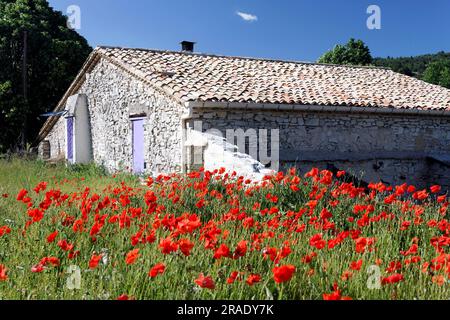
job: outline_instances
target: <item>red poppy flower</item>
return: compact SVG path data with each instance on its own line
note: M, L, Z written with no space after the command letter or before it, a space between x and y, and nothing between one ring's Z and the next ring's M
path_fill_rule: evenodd
M173 242L171 237L167 237L169 238L162 239L160 242L159 247L160 247L163 254L171 254L169 253L174 252L178 249L178 245L174 242Z
M273 268L272 272L273 272L275 282L277 283L281 283L289 281L292 277L296 269L295 266L291 265L286 265L282 266Z
M16 201L23 201L26 196L28 193L28 191L24 189L21 189L18 194L16 199L18 200Z
M247 241L245 241L243 240L238 243L234 253L233 256L234 259L237 259L241 257L245 256L245 255L247 251Z
M73 250L69 252L68 257L69 260L72 260L76 258L80 255L80 251L79 250L75 251L73 251Z
M0 227L0 237L5 236L3 235L9 234L11 233L11 229L7 226L2 226L4 227Z
M134 298L132 297L127 296L129 295L123 294L121 295L115 300L122 301L134 300Z
M45 266L49 264L55 267L59 266L60 264L60 260L58 258L54 257L45 257L41 259L40 264L43 264L41 265Z
M347 270L345 271L344 271L341 277L342 280L344 281L348 281L353 275L353 273L351 271Z
M416 254L418 251L418 246L417 244L413 244L407 251L401 251L400 253L405 256L412 255Z
M255 284L260 282L261 280L261 276L257 274L252 274L247 278L246 283L250 286L251 286Z
M193 249L194 245L195 244L188 239L180 239L182 240L178 241L178 246L181 252L186 256L190 256L191 250Z
M161 263L157 263L149 272L149 277L154 278L158 275L161 274L163 274L165 270L165 265Z
M102 258L102 254L98 255L93 254L89 262L89 267L90 269L94 269L97 268L97 267L99 263Z
M319 250L323 249L325 247L326 243L326 241L322 239L322 234L317 234L310 238L310 245L314 247Z
M356 261L351 262L350 267L351 270L358 271L361 269L363 261L361 260L357 260L359 261L354 262Z
M58 242L58 246L64 251L71 251L74 247L74 245L67 242L67 240L63 239L65 240L61 240Z
M392 275L391 275L382 279L382 284L384 285L388 284L392 284L400 282L404 280L404 278L402 274L394 274Z
M441 186L438 185L434 185L430 187L431 192L434 194L439 193L441 190L442 189Z
M342 297L341 292L337 286L337 284L334 284L333 288L334 290L332 293L328 294L323 294L323 300L352 300L352 298L347 296L343 296Z
M203 273L201 273L197 279L195 281L196 284L202 288L211 289L211 290L215 288L215 284L213 280L210 276L205 277Z
M8 280L7 270L8 272L8 270L4 265L0 264L0 281L4 281Z
M219 246L219 247L215 252L213 258L215 259L219 259L223 257L225 258L230 256L230 251L228 247L224 244L223 244Z
M230 276L227 280L228 285L229 284L233 284L236 280L239 274L239 272L235 271L233 271Z
M303 257L302 260L303 263L308 264L312 262L313 260L317 255L317 253L313 252L312 253Z
M134 264L140 255L139 253L139 249L134 249L127 253L125 261L127 265L129 265Z
M43 265L39 263L39 264L36 265L31 267L31 272L36 273L42 273L40 272L44 271L44 267Z
M47 242L49 243L53 243L55 240L58 234L58 231L56 231L54 232L47 237Z
M440 286L443 286L445 284L446 280L444 276L440 275L436 276L433 276L432 278L432 282Z

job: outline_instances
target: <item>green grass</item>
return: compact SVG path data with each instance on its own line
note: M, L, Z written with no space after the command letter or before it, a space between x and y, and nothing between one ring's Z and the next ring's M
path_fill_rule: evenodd
M0 282L0 299L114 299L123 294L139 299L322 299L324 293L331 293L336 282L343 296L349 296L355 299L448 299L450 292L448 277L450 262L444 263L439 270L422 271L424 263L429 263L439 255L431 244L432 238L439 237L444 243L449 231L444 227L449 215L438 213L445 204L435 202L431 196L425 201L411 201L410 195L391 204L385 204L384 199L389 193L375 193L370 197L350 186L339 183L330 185L302 178L298 191L291 190L293 175L260 188L250 188L229 179L209 180L202 176L177 176L154 182L151 187L141 186L138 179L125 173L110 177L101 167L93 165L68 167L64 165L49 166L45 163L15 159L11 161L0 161L0 195L8 194L8 198L0 197L0 227L8 226L12 233L0 236L0 263L8 268L8 279ZM336 238L337 234L346 230L359 230L363 238L376 238L375 244L361 253L355 252L355 241L349 236L334 248L316 249L309 244L312 236L321 233L326 241ZM392 261L402 261L401 273L405 280L394 284L382 285L380 289L369 289L367 283L369 279L368 268L375 265L376 259L381 259L380 277L388 276L385 270ZM47 191L58 190L68 198L60 201L52 200L41 221L31 224L24 230L29 217L26 204L15 199L20 189L26 189L32 200L32 208L40 208ZM287 243L290 247L291 253L281 259L278 265L293 265L297 268L291 280L280 284L274 281L272 269L277 265L262 255L266 248L282 249ZM188 239L196 244L187 258L179 250L165 256L157 244L170 235L175 243L182 239ZM385 212L394 217L358 227L357 221L363 216L352 214L355 204L374 206L374 211L368 215L372 218ZM223 258L218 260L213 258L215 248L226 243L232 254L240 240L248 240L248 252L239 259ZM186 213L198 216L202 224L200 228L181 234L177 233L178 224L173 221ZM417 236L421 262L406 265L405 261L411 257L405 257L399 253L408 249ZM34 273L30 270L44 257L56 257L61 261L58 267L49 267L41 273ZM79 268L81 275L81 288L73 290L66 284L73 274L67 272L71 266ZM154 231L155 242L132 245L131 240L145 225L145 236ZM199 288L194 281L201 273L211 276L216 286L214 290ZM81 251L73 261L56 243L64 239L74 245L74 251ZM360 271L353 271L352 278L344 282L342 275L352 262L360 259L364 262ZM328 229L318 222L323 208L327 208L334 216L328 220L335 225L334 229ZM89 261L93 253L104 253L108 258L106 263L101 262L96 269L89 269ZM400 230L403 221L415 221L415 209L424 211L420 216L423 221L420 225L413 224L406 230ZM135 247L141 251L136 263L128 266L125 262L125 255ZM165 263L165 273L153 279L147 273L157 263ZM73 222L67 224L67 216L83 220L84 232L73 232ZM94 242L90 235L90 229L103 217L105 222ZM212 250L205 248L205 233L215 228L219 233L211 236L213 240ZM227 279L233 270L243 273L243 280L227 285ZM244 281L251 273L260 274L262 281L251 286ZM42 180L48 183L47 189L37 194L32 189ZM302 258L313 251L318 254L310 264L302 263ZM54 243L46 243L47 236L56 230L60 233ZM319 201L309 216L309 201L315 198ZM252 227L244 227L243 220L253 218L256 224ZM121 226L113 219L123 220L125 211L130 222ZM107 196L111 202L102 209L97 206ZM280 213L264 214L264 209L276 207ZM440 286L432 280L441 275L446 282ZM449 245L443 244L441 248L443 254L449 254ZM427 226L429 220L435 220L441 227ZM271 202L268 193L278 196L278 201ZM305 224L305 232L295 232L296 228ZM155 192L156 201L150 200L149 191ZM412 210L402 210L408 200ZM201 199L206 200L202 208L196 206ZM340 200L335 207L329 203L335 200ZM255 210L254 204L259 203L262 207ZM302 210L307 212L293 219ZM355 221L349 222L348 217L354 217Z

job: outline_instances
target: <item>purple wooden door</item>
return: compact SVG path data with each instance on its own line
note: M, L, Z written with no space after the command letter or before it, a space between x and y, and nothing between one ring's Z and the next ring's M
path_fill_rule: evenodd
M67 158L69 162L73 163L74 157L73 147L74 129L74 119L73 117L69 117L68 119L67 117Z
M144 157L144 122L143 118L138 120L132 120L133 128L133 172L136 174L140 174L144 172L144 162L145 164Z

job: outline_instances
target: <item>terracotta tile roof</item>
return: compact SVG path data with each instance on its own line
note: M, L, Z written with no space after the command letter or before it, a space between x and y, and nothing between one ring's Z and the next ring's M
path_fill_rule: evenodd
M436 110L450 109L450 90L445 88L427 83L383 68L342 66L307 63L220 56L152 50L100 47L95 50L103 55L117 61L130 70L138 73L152 84L161 88L181 101L208 101L257 103L352 106L409 108Z

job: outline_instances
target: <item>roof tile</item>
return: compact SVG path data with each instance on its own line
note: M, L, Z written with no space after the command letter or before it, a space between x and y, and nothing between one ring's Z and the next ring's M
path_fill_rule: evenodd
M383 68L327 65L320 64L256 59L153 50L100 47L97 52L119 62L132 72L141 74L152 84L162 88L184 101L221 101L251 103L323 105L400 108L411 109L450 110L450 90L445 88L427 83Z

